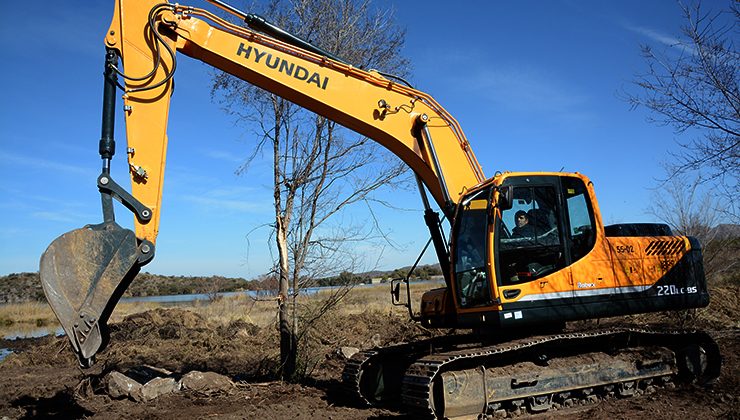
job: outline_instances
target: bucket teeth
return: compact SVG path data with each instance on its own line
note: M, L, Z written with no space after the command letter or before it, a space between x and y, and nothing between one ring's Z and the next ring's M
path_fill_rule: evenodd
M114 222L107 222L97 225L90 225L65 233L51 243L41 258L40 267L40 275L43 288L48 301L63 328L83 366L89 366L95 354L104 347L107 337L107 319L124 291L139 269L138 261L140 253L135 235L131 230L121 228Z

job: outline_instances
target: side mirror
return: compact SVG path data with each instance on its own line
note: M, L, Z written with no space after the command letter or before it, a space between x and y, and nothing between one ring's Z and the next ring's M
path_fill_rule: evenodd
M391 290L392 300L392 304L396 304L400 302L400 282L392 282Z
M498 194L499 192L497 207L502 211L510 209L513 207L513 185L507 186L501 186L497 188Z

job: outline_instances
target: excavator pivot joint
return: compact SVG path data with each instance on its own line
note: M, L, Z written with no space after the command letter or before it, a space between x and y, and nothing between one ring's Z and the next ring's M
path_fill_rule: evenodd
M113 180L109 174L102 173L98 178L97 184L101 194L107 194L117 199L126 207L133 212L141 223L147 223L151 220L152 214L151 210L134 197Z

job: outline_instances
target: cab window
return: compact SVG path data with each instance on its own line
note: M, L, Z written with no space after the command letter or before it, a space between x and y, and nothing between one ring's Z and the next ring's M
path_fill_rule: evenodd
M565 266L560 224L560 219L557 190L554 185L537 186L515 187L513 193L512 208L502 212L502 217L499 223L498 247L499 257L499 275L503 285L522 283L540 278Z
M566 177L562 179L563 187L563 191L566 199L568 223L568 234L570 238L570 248L571 262L574 262L583 257L595 246L595 225L593 212L587 189L582 180L577 178Z
M462 307L469 307L483 305L490 302L490 291L486 271L486 263L488 231L488 208L490 193L490 188L478 192L463 200L458 212L455 233L454 266L458 304Z

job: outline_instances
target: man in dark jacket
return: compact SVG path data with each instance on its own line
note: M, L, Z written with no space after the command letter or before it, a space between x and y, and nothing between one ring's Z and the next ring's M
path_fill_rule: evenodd
M516 227L513 228L512 233L512 238L535 237L535 230L532 224L530 224L529 218L526 212L522 210L516 211L515 217Z

